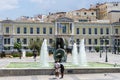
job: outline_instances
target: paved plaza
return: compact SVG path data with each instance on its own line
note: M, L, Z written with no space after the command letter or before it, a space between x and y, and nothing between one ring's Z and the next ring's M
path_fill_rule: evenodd
M64 78L59 80L120 80L120 73L97 73L95 74L65 74ZM0 80L56 80L54 75L31 75L27 76L2 76L1 75ZM25 58L21 58L23 59L15 58L0 58L0 66L1 70L3 68L11 62L34 62L34 61L33 57L29 57ZM102 53L102 57L100 59L100 54L98 53L87 53L87 61L90 62L99 62L106 63L105 61L105 59L106 53ZM120 65L120 55L108 53L108 61L107 63L114 64L115 64L115 63ZM67 62L70 62L71 60L71 56L69 53L67 60ZM53 56L50 56L49 59L50 62L54 62ZM40 61L40 57L38 55L37 60L38 63Z
M62 79L55 79L54 75L50 76L52 75L39 75L25 76L12 76L0 77L0 80L120 80L120 73L102 73L100 74L65 74L64 78Z

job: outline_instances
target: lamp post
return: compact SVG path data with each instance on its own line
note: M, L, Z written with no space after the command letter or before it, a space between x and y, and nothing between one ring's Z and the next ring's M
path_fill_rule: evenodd
M107 45L106 47L107 43L108 40L105 38L105 42L106 52L106 57L105 62L108 62L107 50Z
M102 42L106 43L105 44L105 51L106 53L105 58L105 62L108 62L108 58L107 49L108 40L108 36L103 36L102 38Z
M120 43L120 38L118 41L118 53L119 55L120 47L119 49Z
M101 48L102 49L101 45L103 44L103 40L100 36L100 59L102 56Z

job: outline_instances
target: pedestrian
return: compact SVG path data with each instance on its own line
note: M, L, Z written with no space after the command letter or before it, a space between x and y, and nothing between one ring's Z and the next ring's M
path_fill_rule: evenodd
M60 64L60 71L61 75L60 79L62 79L64 75L64 66L61 62Z
M55 77L58 78L59 78L60 70L60 63L57 61L56 60L54 65L55 71Z
M36 61L36 57L37 55L35 51L33 51L33 55L34 61Z

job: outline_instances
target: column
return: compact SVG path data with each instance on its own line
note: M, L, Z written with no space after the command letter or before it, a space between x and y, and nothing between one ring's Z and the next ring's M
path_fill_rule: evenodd
M55 35L57 35L57 29L58 25L57 27L57 22L55 22Z
M14 24L12 27L12 33L15 34L14 28Z
M72 23L72 35L74 35L74 23Z

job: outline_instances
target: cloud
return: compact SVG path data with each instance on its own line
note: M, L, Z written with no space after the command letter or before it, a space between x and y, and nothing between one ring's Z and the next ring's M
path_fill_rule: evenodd
M7 10L14 9L18 7L18 0L1 0L0 3L0 10Z

